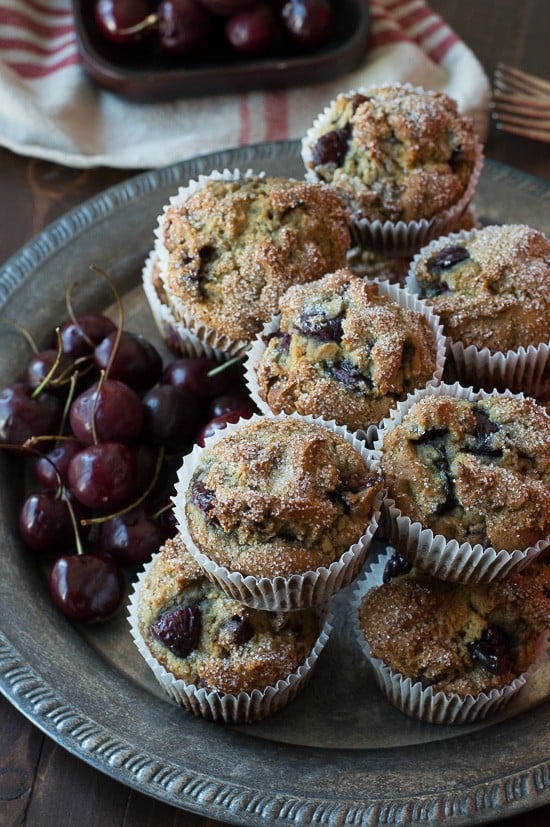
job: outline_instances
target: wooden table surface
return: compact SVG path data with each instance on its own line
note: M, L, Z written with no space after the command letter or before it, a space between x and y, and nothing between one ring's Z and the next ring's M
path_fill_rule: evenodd
M38 827L143 827L147 825L181 827L212 827L221 823L168 806L132 790L97 771L58 746L15 710L4 698L0 696L0 825ZM107 169L73 170L39 160L20 157L0 148L0 264L47 224L94 194L129 177L133 172ZM441 14L476 54L490 78L497 61L506 62L542 76L550 76L549 36L550 28L550 2L543 0L433 0L432 7ZM492 125L485 152L487 157L517 167L526 172L550 179L550 146L497 132ZM550 806L537 807L533 810L496 823L516 827L541 827L550 823Z

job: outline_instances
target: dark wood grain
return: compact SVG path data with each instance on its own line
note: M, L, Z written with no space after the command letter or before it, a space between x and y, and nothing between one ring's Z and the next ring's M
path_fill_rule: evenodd
M213 827L222 827L222 823L177 809L143 795L110 779L59 747L0 697L0 824L4 827L67 827ZM0 262L4 262L37 232L68 210L100 191L133 175L132 171L107 169L73 170L31 158L23 158L0 148ZM549 75L548 33L550 29L550 3L545 0L433 0L431 5L455 30L478 57L491 78L497 61L504 61L539 75ZM529 173L550 179L550 146L498 132L492 123L486 147L486 156ZM509 827L542 827L550 822L550 807L536 808L536 809L493 824ZM513 743L502 747L513 750Z

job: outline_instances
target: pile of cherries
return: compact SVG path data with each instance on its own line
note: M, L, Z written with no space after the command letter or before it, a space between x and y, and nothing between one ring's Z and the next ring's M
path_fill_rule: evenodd
M94 11L95 23L102 38L107 42L125 47L138 47L143 55L144 49L169 57L195 58L206 53L220 55L220 49L236 56L264 56L272 51L278 54L295 51L308 51L325 43L330 36L334 13L332 0L159 0L95 0Z
M22 379L0 390L0 445L29 466L27 492L19 514L19 531L27 549L47 565L51 596L61 611L71 619L89 623L110 617L118 608L125 594L126 572L144 563L176 529L170 500L183 454L216 430L242 417L249 418L256 410L246 391L240 362L220 364L206 357L176 357L165 366L158 350L144 336L127 331L102 313L70 317L52 336L52 341L28 359Z

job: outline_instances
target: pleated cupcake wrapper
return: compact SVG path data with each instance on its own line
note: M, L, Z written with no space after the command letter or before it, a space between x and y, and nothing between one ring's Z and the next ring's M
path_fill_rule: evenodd
M407 222L401 221L394 222L390 221L373 220L350 213L350 228L354 244L389 255L400 256L411 256L432 240L454 229L459 225L461 217L468 207L474 195L482 169L484 157L482 143L477 141L475 151L475 160L469 181L461 197L454 205L432 217ZM301 152L306 171L305 179L312 182L320 180L311 166L313 147L324 128L330 121L335 98L324 109L317 117L302 139ZM351 98L358 94L368 95L374 89L392 84L374 84L349 91L344 96ZM421 87L404 84L393 84L422 94L431 94Z
M231 338L222 331L213 329L197 317L190 308L177 296L171 293L170 298L171 314L179 325L178 330L186 331L205 346L222 358L229 358L245 354L250 342ZM158 264L162 280L166 284L165 275L168 269L169 259L169 253L163 242L163 236L164 224L167 210L171 207L184 204L191 196L203 188L209 181L235 181L266 177L264 172L257 173L250 169L245 171L224 169L213 171L207 175L199 175L197 179L190 180L186 185L179 188L177 193L170 198L162 213L158 218L155 230L155 242L154 249L158 257Z
M188 330L184 323L176 318L170 306L161 299L154 283L155 271L158 260L158 256L155 250L152 250L145 261L142 273L142 284L147 301L161 338L172 353L184 357L206 357L221 360L225 357L225 353L211 346L206 342L200 339Z
M335 561L328 566L288 576L265 577L242 574L217 564L198 548L189 531L185 512L186 494L194 472L206 448L250 423L265 418L255 414L250 420L242 419L217 432L206 441L204 449L197 445L185 458L179 472L173 500L175 517L183 539L189 551L211 581L217 584L222 591L244 604L257 609L272 611L284 611L308 608L325 604L336 593L353 581L359 573L366 559L371 542L379 523L381 505L385 491L381 491L375 501L372 516L363 534ZM379 461L376 453L368 450L364 443L344 427L324 419L291 414L292 418L316 424L343 436L363 458L370 470L378 469ZM270 415L273 420L288 418L284 415Z
M373 279L378 287L379 294L385 296L400 307L420 313L425 317L436 338L436 366L429 384L434 383L438 384L442 378L446 356L446 342L438 317L428 306L409 291L402 288L398 285L385 280ZM276 314L263 328L252 343L244 362L245 380L251 397L260 410L266 415L274 414L269 405L260 394L257 378L256 369L266 349L270 336L279 330L280 314ZM370 423L363 429L359 429L354 432L357 437L365 442L368 447L372 447L373 442L377 435L377 427L380 423ZM284 411L289 414L295 411Z
M447 353L449 367L453 368L454 376L464 385L489 391L495 388L508 389L515 393L522 393L540 398L547 389L549 381L548 374L550 368L550 341L509 350L507 352L493 351L486 347L479 348L474 345L465 346L463 342L447 337ZM443 247L467 242L477 234L477 229L454 232L432 241L414 255L411 261L405 283L407 289L419 296L420 289L416 279L416 271L419 259L429 257L432 251Z
M533 562L550 543L550 535L543 537L535 544L524 549L499 550L479 544L459 543L455 540L450 540L404 515L388 495L384 500L381 521L382 528L392 543L409 562L439 579L457 582L487 582L505 577L513 571L518 571ZM474 402L494 395L513 396L523 398L523 394L512 394L509 390L501 393L481 391L474 392L472 388L465 388L457 382L452 385L441 384L416 391L392 410L389 417L383 420L372 448L383 456L384 435L401 422L411 406L427 395L449 395Z
M152 568L152 560L143 569L129 598L128 613L131 635L140 654L153 673L164 692L175 702L194 715L221 723L236 724L248 723L259 720L273 714L288 704L305 688L309 681L318 658L326 644L332 631L332 616L329 609L325 607L319 609L319 616L322 623L322 628L310 653L302 665L286 677L269 686L235 694L223 693L213 690L207 690L177 678L169 672L155 659L147 646L139 628L138 617L139 592L144 578Z
M528 670L520 675L509 684L501 688L462 697L455 693L435 690L431 687L423 688L420 682L414 681L389 667L384 661L372 655L370 646L361 629L359 619L359 610L364 595L372 588L382 584L384 569L393 552L392 548L368 568L359 579L354 588L351 601L351 615L356 641L370 664L378 687L391 703L405 714L430 723L450 725L465 724L484 719L502 709L525 685L530 677L538 667L544 656L548 654L549 642L548 634L541 636L535 661Z

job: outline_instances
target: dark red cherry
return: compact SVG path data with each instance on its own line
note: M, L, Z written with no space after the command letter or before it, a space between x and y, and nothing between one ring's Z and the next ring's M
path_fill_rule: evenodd
M111 617L119 607L125 594L124 578L116 561L109 555L92 552L84 554L64 556L57 559L51 570L49 580L49 589L54 602L64 615L73 620L85 623L93 623Z
M234 409L211 420L201 429L196 438L195 442L203 448L206 440L219 430L225 428L230 423L236 423L242 418L248 419L253 414L247 409Z
M131 449L126 444L106 442L86 447L74 456L69 463L67 475L70 491L77 500L89 508L112 512L129 504L135 492L137 483L137 469L135 457Z
M218 372L213 376L208 376L209 372L221 365L214 359L205 357L182 357L173 361L165 368L162 379L162 384L171 384L181 387L198 398L204 400L230 392L236 380L236 372L233 365Z
M106 370L109 364L108 378L112 380L117 380L140 392L152 387L161 380L162 370L162 358L157 350L144 336L126 331L122 331L116 349L115 355L110 363L113 350L117 341L117 333L112 333L100 342L96 347L94 353L94 360L98 370Z
M325 42L330 34L332 19L332 10L329 0L287 0L282 9L281 14L287 32L302 48L311 49Z
M148 392L142 399L144 418L143 437L152 444L163 445L169 450L176 450L184 445L194 438L201 425L201 411L197 398L181 387L174 385L159 385Z
M245 417L245 411L249 411L249 417L256 411L255 405L249 397L243 393L236 393L232 394L225 394L214 398L207 407L207 415L209 419L213 419L235 410L240 411L242 416Z
M112 332L116 330L115 324L107 317L102 314L85 314L67 322L61 327L60 332L63 352L73 360L83 356L91 355L96 345Z
M196 0L162 0L157 9L158 21L158 28L157 37L163 52L176 55L194 55L209 46L213 29L213 19L207 9Z
M153 553L157 552L165 539L165 532L159 523L154 519L146 508L142 506L138 506L130 511L113 517L109 520L100 524L98 542L101 550L114 556L120 564L130 566L141 565L150 559Z
M52 369L59 355L54 348L41 351L31 356L27 362L25 372L25 382L33 390L43 385L44 381L49 377L48 382L44 387L48 392L56 394L61 394L65 393L69 386L69 382L70 374L74 364L73 359L62 352L57 366L52 375ZM64 380L64 384L51 384L57 380Z
M45 554L55 552L59 554L64 552L74 545L75 539L74 530L66 500L57 497L53 491L35 492L28 495L22 505L19 515L19 526L21 536L26 546L34 551Z
M134 390L123 383L112 379L105 379L101 384L95 383L76 398L70 408L69 419L74 436L86 445L94 442L94 426L97 441L130 442L140 434L143 423L143 412L141 401Z
M94 14L97 25L103 36L112 42L123 45L128 45L140 42L151 30L156 21L152 14L150 23L146 22L150 14L150 8L147 0L96 0L94 8Z
M274 40L278 29L278 18L272 6L265 2L261 2L256 4L250 9L229 18L225 27L226 40L236 52L246 55L258 55L265 51Z
M202 5L211 12L217 15L224 16L229 16L240 13L251 6L257 0L200 0L201 5Z
M60 426L62 417L62 406L58 398L48 393L40 392L36 397L32 397L32 390L23 383L15 383L0 390L0 443L8 443L20 445L33 436L46 435L56 436Z

